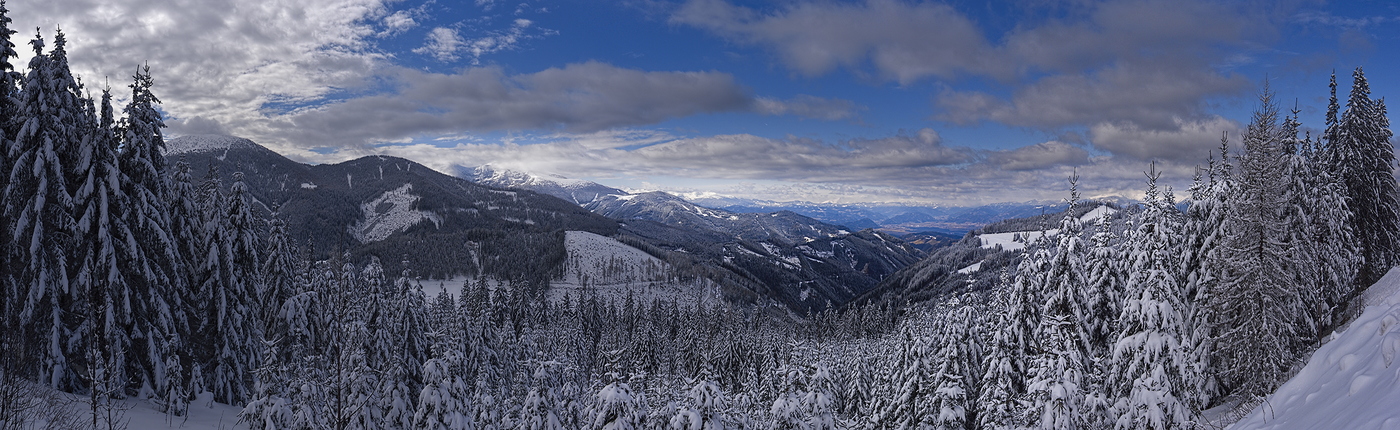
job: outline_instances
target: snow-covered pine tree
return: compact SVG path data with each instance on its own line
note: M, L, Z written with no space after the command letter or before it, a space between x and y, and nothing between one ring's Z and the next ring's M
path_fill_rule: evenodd
M888 383L893 386L893 397L886 402L883 408L874 419L876 428L906 430L921 429L932 425L939 412L933 403L934 373L930 347L926 338L915 333L913 329L906 326L901 335L901 348L893 364L898 366Z
M1352 231L1356 232L1363 255L1363 265L1357 276L1358 285L1367 286L1376 281L1400 260L1400 194L1394 176L1395 155L1390 140L1392 136L1383 100L1371 99L1369 85L1360 67L1353 72L1353 84L1345 110L1327 135L1332 163L1330 168L1345 185L1352 216ZM1335 100L1335 77L1333 77L1333 96ZM1353 290L1347 297L1353 297L1358 290ZM1335 107L1329 107L1329 113L1334 111Z
M949 314L945 323L942 343L934 365L933 389L930 393L933 417L932 429L956 430L971 427L977 420L975 400L978 396L978 378L982 375L976 375L981 355L976 309L969 305L963 305Z
M589 419L583 427L589 430L641 430L643 426L644 412L638 398L633 393L630 385L625 382L617 381L604 386L596 395L589 414Z
M670 430L724 430L728 427L725 413L727 402L720 388L713 382L702 376L695 381L695 385L688 393L688 403L680 408L669 420Z
M1100 217L1096 220L1094 233L1091 237L1091 246L1085 259L1088 281L1086 302L1088 306L1086 320L1090 343L1091 357L1097 360L1109 355L1112 342L1117 330L1116 324L1122 301L1125 279L1117 247L1117 236L1113 231L1112 214L1105 205Z
M1240 168L1223 226L1225 232L1217 258L1220 279L1209 294L1211 325L1217 329L1213 343L1212 361L1218 370L1219 383L1241 396L1264 395L1277 385L1295 358L1293 347L1298 337L1297 316L1305 311L1297 290L1295 272L1298 265L1312 262L1297 261L1288 220L1283 217L1288 181L1280 177L1285 170L1278 120L1278 108L1266 86L1244 138L1245 153L1240 157Z
M71 150L71 143L79 141L81 130L75 119L81 112L71 75L52 56L43 54L44 41L38 34L31 43L35 52L25 79L20 114L21 123L10 151L13 161L5 194L6 216L13 233L8 273L13 273L19 308L18 319L24 330L20 356L21 374L31 375L43 384L60 389L70 389L77 385L70 365L67 334L72 318L64 318L74 299L68 275L75 223L71 215L73 203L68 177L76 152Z
M1189 355L1183 344L1182 291L1176 271L1179 267L1177 245L1180 235L1179 214L1168 199L1158 193L1157 184L1158 174L1154 170L1148 174L1148 185L1143 211L1137 216L1136 229L1130 236L1128 246L1132 263L1128 290L1134 294L1126 299L1117 324L1120 328L1113 350L1113 364L1105 379L1116 417L1114 424L1116 429L1168 429L1183 428L1191 414L1181 395L1186 389L1182 375L1188 365Z
M464 383L451 371L451 367L446 361L435 358L429 360L423 364L424 385L419 396L417 409L414 415L412 428L423 430L473 430L472 422L468 419L465 401ZM392 429L394 423L388 423Z
M89 391L96 394L105 391L104 396L122 397L130 376L144 382L143 371L165 363L162 356L158 364L149 362L145 356L126 357L133 349L133 338L152 328L148 319L153 313L146 307L165 303L162 297L146 297L128 285L121 269L127 262L121 260L136 239L121 215L130 205L121 187L125 179L117 165L117 141L112 130L113 125L110 93L104 90L102 98L101 119L95 125L90 122L77 148L79 152L77 169L89 173L76 185L74 215L77 219L75 250L76 267L71 279L78 296L82 296L87 317L73 332L74 339L84 344L82 348L89 352L83 365L89 368L87 375L102 375L102 380L88 380ZM161 327L158 331L165 332L171 327Z
M1013 302L1020 303L1020 299L1012 291L1013 282L1008 271L1001 272L1001 287L995 291L991 307L995 327L980 368L982 386L976 401L978 411L977 422L978 428L990 430L1017 429L1023 427L1023 410L1019 401L1025 394L1025 384L1026 358L1021 345L1015 343L1016 334L1015 329L1017 316Z
M1088 308L1083 302L1087 285L1082 257L1085 251L1080 237L1082 230L1079 220L1073 216L1074 209L1079 203L1076 174L1070 178L1071 192L1068 211L1060 226L1059 244L1047 269L1044 288L1047 294L1042 310L1036 338L1040 340L1042 352L1034 358L1028 390L1032 408L1028 411L1041 428L1057 429L1078 428L1085 423L1085 375L1088 370L1088 334L1083 322Z
M132 302L144 303L132 313L137 318L132 327L132 338L145 341L134 343L131 353L134 362L144 363L139 374L134 374L140 384L155 387L166 385L160 340L187 331L178 323L188 317L183 313L189 306L183 302L180 292L188 290L185 256L178 254L177 236L172 234L171 199L164 155L164 142L161 130L165 125L157 108L159 101L152 93L154 82L148 66L137 71L131 84L132 98L123 110L125 115L115 127L121 149L116 158L124 179L121 186L126 202L121 214L134 239L132 247L124 247L120 256L122 273L130 289L137 293Z
M16 71L13 62L18 56L10 36L18 33L9 27L11 22L4 1L0 0L0 267L11 267L10 258L13 245L12 219L9 215L5 189L9 187L12 162L16 147L15 139L21 120L22 103L19 85L23 75ZM21 355L20 345L24 332L19 319L21 297L13 271L8 270L0 276L0 297L6 298L0 305L0 327L4 332L0 337L0 353L5 357L0 359L0 371L7 375L17 375L20 364L18 359Z

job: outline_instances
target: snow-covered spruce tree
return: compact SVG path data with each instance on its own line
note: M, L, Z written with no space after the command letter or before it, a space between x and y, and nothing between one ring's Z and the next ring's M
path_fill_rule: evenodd
M1137 216L1136 229L1130 236L1128 246L1132 263L1129 291L1133 294L1124 302L1117 326L1121 327L1113 351L1113 364L1106 378L1116 418L1114 425L1116 429L1173 429L1185 427L1191 414L1181 395L1187 388L1181 375L1188 364L1189 355L1183 344L1182 291L1177 274L1178 267L1179 215L1168 198L1163 198L1157 188L1158 175L1154 170L1148 174L1148 188L1141 213Z
M1184 240L1182 247L1181 272L1184 289L1182 314L1184 327L1182 340L1185 346L1187 357L1183 378L1187 388L1182 391L1183 399L1193 409L1202 410L1217 396L1216 371L1210 364L1213 341L1210 297L1219 279L1220 246L1225 232L1222 228L1227 212L1227 200L1232 193L1233 179L1231 175L1228 134L1222 134L1219 160L1210 159L1205 170L1206 178L1201 178L1199 172L1191 188L1191 203L1183 220Z
M931 426L939 414L933 403L934 372L930 348L927 339L915 333L912 328L906 327L901 334L901 348L893 364L898 366L889 382L893 387L893 397L886 401L883 408L874 419L876 428L906 430L919 429Z
M1095 229L1091 239L1092 244L1085 259L1088 281L1086 302L1088 306L1086 320L1092 357L1097 360L1109 355L1112 343L1117 331L1117 318L1122 302L1122 296L1126 276L1120 261L1121 257L1118 251L1117 235L1113 232L1112 213L1105 207L1095 224Z
M258 272L257 241L245 188L240 171L234 175L234 183L224 205L225 213L212 216L207 220L206 231L210 246L204 267L207 277L204 290L212 300L205 305L213 308L204 313L212 319L205 324L213 326L212 354L208 373L216 402L239 405L249 400L252 371L261 360L257 357L261 351L257 346L262 337L257 328L256 319L259 314L256 307Z
M1325 163L1325 149L1319 148L1313 151L1307 159L1308 172L1305 184L1307 218L1310 222L1311 240L1314 256L1318 262L1315 268L1318 294L1322 297L1325 310L1330 314L1316 316L1319 323L1319 336L1325 335L1326 330L1341 323L1339 314L1346 311L1346 300L1350 299L1356 287L1356 278L1362 264L1362 255L1352 227L1352 214L1344 185L1336 174L1328 170Z
M695 385L688 393L688 403L678 408L677 412L669 420L670 430L723 430L727 429L725 411L727 407L727 402L720 388L707 378L702 376L695 381Z
M70 335L84 353L75 359L75 367L85 369L81 373L85 383L92 426L97 429L104 419L111 426L112 399L124 397L128 378L126 354L132 347L129 329L131 293L120 273L120 249L131 243L130 231L122 221L120 212L127 203L120 186L123 179L116 165L117 142L112 132L112 115L109 92L104 91L101 121L86 121L82 139L75 148L79 152L77 170L89 172L77 185L75 192L75 216L77 220L76 265L71 278L79 300L70 312L82 312L85 317ZM89 104L83 115L94 115Z
M812 372L807 379L807 389L801 400L801 409L808 418L807 426L808 430L833 430L837 428L835 397L836 384L830 370L824 363L816 363L812 368Z
M767 428L773 430L809 430L807 427L809 423L801 404L806 375L797 366L790 366L779 370L777 377L784 381L783 388L776 396L768 410L768 423Z
M25 375L31 375L43 384L60 389L70 389L78 385L70 366L67 334L73 318L65 313L74 300L67 271L73 243L75 222L71 216L73 204L69 174L77 163L72 145L81 138L80 116L82 111L76 83L67 70L58 70L66 65L43 53L44 40L37 34L32 43L36 55L31 58L22 94L21 123L10 150L13 162L5 191L6 215L13 233L8 273L14 276L16 298L19 306L18 320L23 329L19 359Z
M164 155L164 142L161 129L165 127L157 106L160 102L152 92L154 82L148 66L137 71L133 77L131 101L123 108L124 117L115 128L122 149L116 159L125 179L121 186L127 201L121 215L135 239L134 246L122 249L122 274L130 289L140 293L132 302L143 302L133 313L132 337L141 341L133 343L130 355L135 363L144 363L139 374L134 374L139 384L154 387L166 386L167 376L161 366L163 348L157 341L188 331L178 324L185 320L184 310L188 308L179 292L187 291L185 256L178 253L177 238L172 232L171 217L171 198Z
M1088 335L1083 322L1087 306L1082 302L1086 283L1082 257L1084 250L1079 236L1082 230L1078 219L1072 216L1073 210L1079 203L1075 177L1071 177L1070 211L1061 222L1059 244L1049 265L1045 283L1046 296L1037 333L1043 351L1035 357L1027 387L1031 405L1029 412L1033 423L1044 429L1070 429L1084 426L1087 412L1085 402L1086 396L1085 375L1088 370Z
M589 430L642 430L645 416L642 404L626 382L617 381L604 386L595 396L593 404L588 415L590 417L583 427Z
M560 430L564 428L560 415L560 400L557 387L553 386L553 379L550 374L551 363L541 363L533 375L534 384L526 396L521 406L519 418L515 426L515 430Z
M978 427L989 430L1018 429L1023 427L1023 407L1020 401L1025 395L1026 356L1022 345L1016 343L1017 310L1025 301L1014 292L1009 272L1003 271L1001 275L1001 288L996 291L995 299L992 303L995 327L981 366L982 376L982 386L977 401L978 417Z
M1286 172L1278 122L1278 108L1266 86L1244 138L1245 153L1240 157L1240 168L1223 226L1226 235L1221 242L1217 261L1220 279L1210 294L1212 325L1216 328L1212 360L1218 370L1219 383L1240 396L1265 395L1279 383L1295 357L1293 348L1298 338L1297 316L1307 311L1298 294L1295 274L1299 265L1312 263L1298 260L1295 251L1303 244L1296 243L1284 210L1289 181L1279 176Z
M420 286L411 281L411 273L406 264L401 276L391 285L386 286L385 319L378 329L386 334L378 337L387 340L387 355L383 357L380 400L386 426L405 426L411 424L413 417L415 393L421 391L423 384L422 376L418 369L424 369L423 364L428 358L431 345L425 335L429 326L425 300Z
M1352 217L1352 231L1356 232L1364 261L1357 278L1357 285L1367 286L1376 281L1400 260L1400 196L1394 176L1395 155L1390 141L1391 135L1384 100L1370 99L1370 89L1361 67L1353 72L1353 84L1345 110L1333 127L1329 126L1327 143L1332 162L1330 168L1345 186ZM1335 100L1335 76L1332 85ZM1355 289L1346 296L1355 297Z
M82 139L76 148L79 152L77 169L89 173L76 185L74 215L77 219L75 253L76 266L71 279L82 304L73 310L87 314L84 320L71 334L87 353L81 365L88 368L88 391L93 394L93 407L97 409L96 396L123 397L130 376L144 381L142 370L165 363L150 363L144 356L126 357L133 348L133 337L140 338L140 332L151 330L147 306L163 302L163 297L149 297L128 285L122 270L128 249L137 240L121 215L130 206L121 186L125 178L117 165L117 141L112 131L113 124L110 92L104 91L102 98L101 119L95 124L89 123Z
M424 430L474 430L473 423L468 419L465 401L464 382L451 372L451 367L446 361L435 358L424 363L423 372L425 383L419 395L417 410L414 415L412 428Z
M933 390L930 394L934 417L931 428L952 430L969 428L977 421L975 400L978 394L978 377L976 373L981 355L976 311L971 305L964 305L950 313L945 323L942 343L934 365Z
M11 21L4 3L0 0L0 267L15 267L10 264L13 243L12 220L9 216L5 189L9 186L13 153L16 146L15 140L21 120L22 103L19 85L22 75L16 71L13 61L18 55L10 37L18 32L9 28ZM0 297L6 298L0 305L0 328L4 333L0 335L0 372L9 377L16 375L19 370L20 344L23 337L23 330L18 316L20 311L20 295L13 271L8 270L0 276Z

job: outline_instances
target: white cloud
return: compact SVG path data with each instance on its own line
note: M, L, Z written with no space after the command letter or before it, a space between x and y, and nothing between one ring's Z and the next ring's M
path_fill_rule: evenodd
M472 65L479 65L482 57L492 53L516 49L521 41L536 37L526 32L533 27L533 21L521 18L513 20L509 29L502 31L493 31L481 37L470 39L464 39L455 28L437 27L429 33L424 46L413 50L414 53L432 56L440 61L447 62L457 61L463 53L468 57Z
M440 61L449 62L459 59L458 51L468 44L458 35L457 30L444 27L437 27L428 33L426 44L419 48L413 50L414 53L432 56Z
M782 100L766 97L759 97L754 100L754 112L765 115L792 115L829 121L855 119L857 115L856 111L864 110L864 106L857 106L853 101L838 99L830 99L806 95L800 95L790 100Z

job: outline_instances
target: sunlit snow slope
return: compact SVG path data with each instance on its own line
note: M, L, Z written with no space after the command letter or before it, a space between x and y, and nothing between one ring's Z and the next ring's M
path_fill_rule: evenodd
M1365 292L1364 299L1367 306L1360 316L1316 351L1302 370L1250 413L1247 417L1229 428L1233 430L1336 429L1400 429L1400 363L1395 362L1400 348L1400 268L1395 268Z

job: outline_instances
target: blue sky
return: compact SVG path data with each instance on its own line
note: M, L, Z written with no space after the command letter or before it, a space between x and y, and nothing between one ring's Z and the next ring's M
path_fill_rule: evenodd
M550 173L628 188L785 201L902 202L956 205L1063 198L1066 178L1077 169L1086 195L1138 195L1147 163L1155 161L1180 190L1225 132L1236 132L1247 119L1266 76L1284 106L1297 104L1304 125L1320 129L1330 72L1336 70L1344 99L1355 67L1364 67L1375 98L1396 94L1400 7L1383 1L1326 2L1080 1L1029 0L1001 2L645 0L604 1L236 0L17 0L8 3L20 40L32 37L34 27L65 29L74 68L89 83L111 82L120 89L137 64L150 63L169 121L169 135L219 133L248 137L300 161L335 162L371 154L402 155L446 172L487 163L539 173Z

